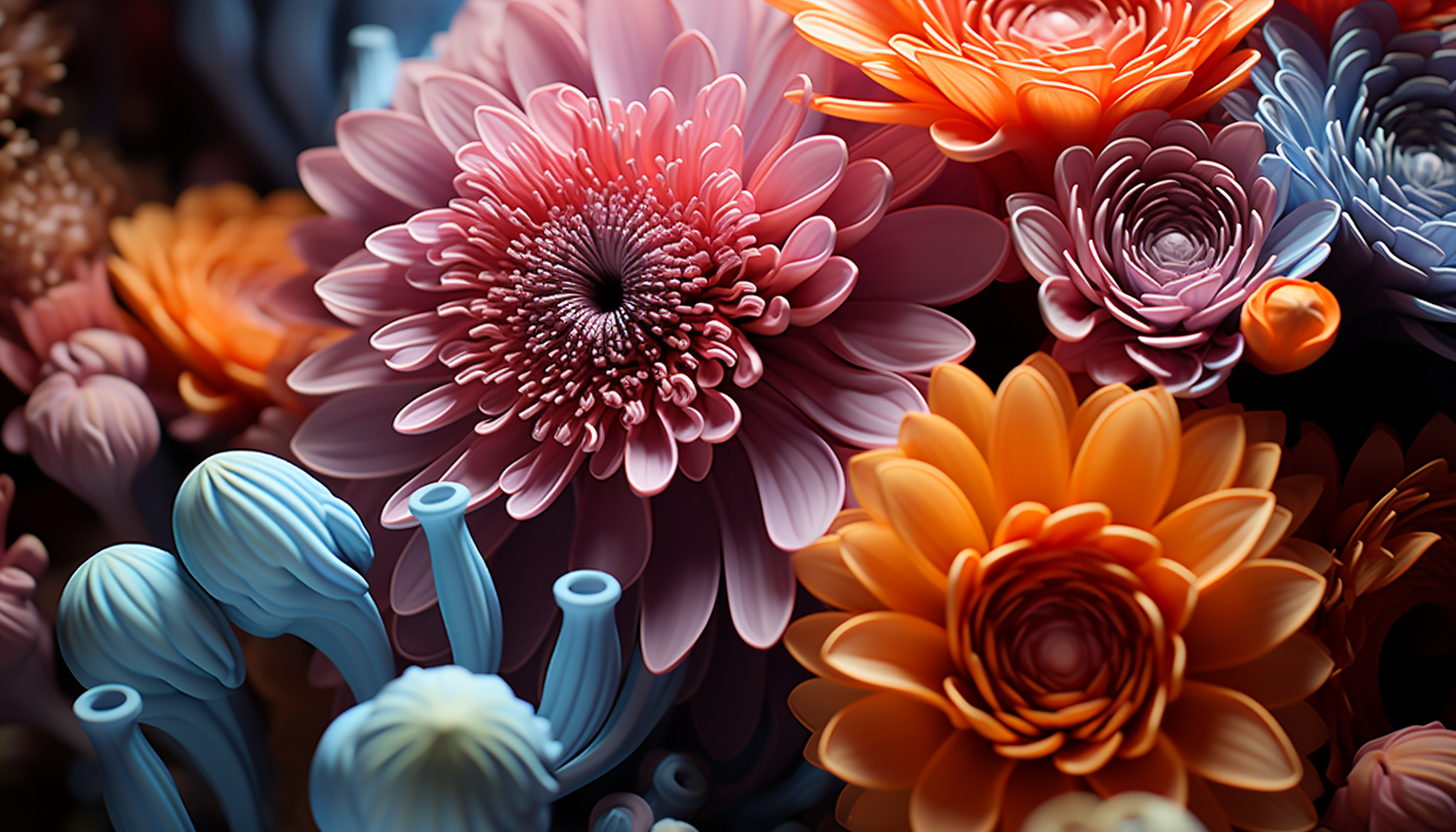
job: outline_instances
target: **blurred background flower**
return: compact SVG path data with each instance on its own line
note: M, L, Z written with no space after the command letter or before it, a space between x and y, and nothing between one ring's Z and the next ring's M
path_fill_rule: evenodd
M1122 121L1099 154L1082 145L1065 150L1057 160L1055 197L1022 191L1007 198L1013 239L1022 262L1041 286L1038 297L1043 320L1058 340L1052 355L1070 371L1087 373L1099 384L1136 383L1150 377L1178 397L1199 398L1220 388L1242 356L1245 342L1238 326L1243 305L1262 284L1274 277L1305 278L1325 260L1339 215L1339 205L1327 200L1309 202L1276 223L1280 202L1273 183L1258 173L1265 142L1258 125L1247 121L1221 128L1211 139L1196 123L1148 110Z
M1365 744L1356 756L1348 784L1335 793L1333 802L1321 828L1322 832L1373 832L1377 830L1438 830L1456 827L1456 733L1436 722L1426 725L1405 728Z
M131 216L114 219L110 226L117 253L107 260L118 294L156 342L160 359L188 412L169 424L170 433L185 441L243 428L268 404L283 404L302 414L307 404L288 389L284 379L304 356L346 334L343 326L330 326L321 307L312 318L288 310L275 296L305 272L305 264L289 249L288 238L298 220L317 213L305 195L296 191L277 191L262 199L241 183L189 187L173 207L145 202Z
M1310 828L1318 816L1304 788L1305 762L1275 713L1320 688L1330 671L1313 640L1296 637L1323 597L1324 578L1304 566L1266 557L1288 533L1292 514L1276 497L1280 419L1231 407L1202 411L1179 423L1175 402L1163 387L1134 393L1122 384L1103 387L1079 402L1063 369L1040 353L1008 374L994 394L979 377L959 366L938 367L930 382L930 414L907 414L896 446L855 456L849 472L860 508L843 511L830 534L794 558L804 585L834 610L796 620L784 638L794 656L819 677L796 688L789 703L813 733L805 756L850 783L839 805L839 821L854 830L903 829L925 832L1016 829L1037 805L1060 792L1091 789L1104 796L1144 790L1185 805L1209 828Z

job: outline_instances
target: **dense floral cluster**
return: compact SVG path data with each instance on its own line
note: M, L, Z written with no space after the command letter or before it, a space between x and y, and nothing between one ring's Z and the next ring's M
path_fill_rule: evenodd
M0 437L18 473L0 473L0 523L47 529L0 547L0 717L34 725L91 759L117 830L332 830L919 832L1442 830L1456 826L1456 745L1448 677L1456 606L1456 388L1439 382L1456 353L1456 6L1447 0L349 0L330 3L0 1L0 368L12 389ZM53 512L18 509L26 499L58 499ZM56 650L77 684L56 686Z

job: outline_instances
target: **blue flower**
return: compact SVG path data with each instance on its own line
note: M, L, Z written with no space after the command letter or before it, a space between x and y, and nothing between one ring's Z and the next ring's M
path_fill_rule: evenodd
M1223 104L1233 118L1257 120L1265 129L1269 152L1261 161L1262 171L1277 185L1287 211L1317 199L1336 200L1344 211L1330 261L1320 278L1336 292L1348 316L1378 311L1392 316L1411 337L1448 359L1456 360L1456 337L1441 325L1456 323L1456 46L1456 29L1400 33L1396 11L1386 2L1370 0L1342 14L1324 50L1308 20L1272 17L1261 28L1266 55L1251 77L1258 91L1233 92Z

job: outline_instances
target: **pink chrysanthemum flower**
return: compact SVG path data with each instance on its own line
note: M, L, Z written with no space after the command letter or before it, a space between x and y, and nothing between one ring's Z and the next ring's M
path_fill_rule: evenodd
M721 561L734 623L747 642L766 648L787 626L795 586L786 554L825 531L845 497L839 453L894 442L902 412L925 407L912 376L969 353L973 339L955 320L926 306L964 299L986 284L1007 259L1007 234L994 217L965 207L929 206L885 214L897 196L890 166L851 151L838 137L813 134L817 117L783 96L829 76L827 59L796 38L786 16L748 0L587 0L579 24L546 2L509 4L500 45L512 89L500 90L444 67L408 69L393 111L356 112L339 119L339 150L314 151L300 159L302 181L336 220L315 228L303 245L317 254L345 239L348 228L407 210L409 219L378 231L316 284L322 300L361 331L302 364L290 381L299 392L332 396L302 426L293 444L300 458L325 474L359 478L416 473L383 507L385 526L410 526L406 497L417 487L443 478L470 486L474 506L505 503L484 535L555 509L571 485L576 519L566 565L607 568L627 585L642 577L642 649L650 667L661 672L681 660L703 629L717 594ZM395 574L394 607L422 572L409 546ZM925 183L934 152L894 160L907 182Z

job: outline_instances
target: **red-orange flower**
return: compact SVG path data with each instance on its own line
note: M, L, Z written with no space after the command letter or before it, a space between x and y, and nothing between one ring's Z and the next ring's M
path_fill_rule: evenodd
M1138 111L1164 109L1179 118L1197 118L1244 80L1260 56L1253 50L1234 51L1237 43L1272 6L1272 0L993 0L906 2L875 0L769 0L773 5L795 14L795 26L808 41L850 63L904 101L874 101L816 96L816 109L855 120L915 124L929 127L938 146L953 159L979 162L1012 150L1033 168L1047 176L1058 151L1078 143L1095 147L1121 120Z
M1187 805L1211 831L1230 827L1309 829L1317 816L1302 787L1306 765L1278 718L1325 682L1331 663L1317 640L1297 633L1323 597L1324 581L1314 570L1268 557L1298 519L1274 494L1283 419L1229 407L1199 412L1180 423L1173 397L1160 387L1136 392L1120 384L1101 388L1079 403L1064 370L1042 354L1011 371L995 393L967 369L943 364L931 377L929 414L907 414L897 447L862 453L850 462L850 478L862 507L842 513L830 535L795 556L797 574L811 592L837 610L796 621L785 638L791 653L820 677L797 688L790 704L814 733L805 755L850 784L840 802L840 821L853 831L970 832L1019 829L1025 815L1050 795L1081 788L1105 795L1145 790Z
M1441 28L1456 19L1456 0L1385 0L1396 9L1402 31L1412 31ZM1363 0L1289 0L1293 5L1308 15L1324 33L1331 32L1338 17L1345 11L1359 4Z

